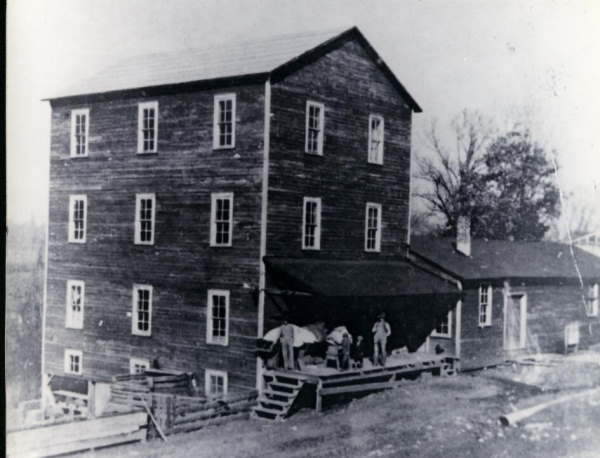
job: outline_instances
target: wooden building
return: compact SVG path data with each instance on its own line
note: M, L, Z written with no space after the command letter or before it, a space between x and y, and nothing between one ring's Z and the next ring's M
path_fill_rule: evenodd
M158 54L131 59L49 99L52 110L48 252L43 345L43 373L102 382L114 374L139 371L150 366L196 373L199 383L211 396L255 387L262 368L255 355L256 339L299 297L311 297L312 308L303 311L304 322L336 300L339 313L348 301L383 304L392 310L395 297L418 297L427 304L437 291L445 298L410 340L415 347L456 300L456 283L411 262L406 256L409 217L411 116L421 109L356 27L345 31L290 35L168 55ZM305 290L294 276L298 263L329 278L337 272L336 291ZM375 316L375 307L369 307L368 320Z
M462 370L490 366L524 354L541 352L562 353L571 349L566 347L577 341L579 349L600 342L599 290L600 278L600 258L574 246L552 242L517 242L490 240L472 240L468 237L460 237L455 241L447 238L413 237L411 241L411 251L417 260L438 266L443 271L459 280L462 291L461 304L439 323L426 344L431 348L438 346L459 357Z

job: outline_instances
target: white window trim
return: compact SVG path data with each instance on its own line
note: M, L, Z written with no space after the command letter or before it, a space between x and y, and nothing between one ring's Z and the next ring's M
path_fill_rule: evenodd
M319 197L303 197L302 214L302 250L321 250L321 226L322 222L321 211L322 211L321 198ZM317 204L316 211L315 245L313 246L308 246L305 244L306 226L306 203L313 202Z
M229 192L227 193L212 193L211 196L210 230L210 246L215 247L231 247L233 240L233 224L234 202L234 193ZM217 205L216 204L217 200L226 200L226 199L230 201L229 228L229 238L228 243L217 243L216 238L217 233L216 218Z
M223 378L223 396L227 396L228 392L228 373L225 371L210 369L205 369L205 393L206 397L211 397L210 390L210 376L218 376Z
M382 205L378 203L367 202L365 210L365 221L364 244L364 248L366 252L381 252L382 221ZM377 209L378 218L377 223L377 229L375 243L375 248L368 248L368 214L371 207Z
M138 104L138 124L137 141L138 139L137 152L139 154L150 154L157 153L158 149L158 136L159 114L159 108L158 101L151 101L149 102L142 102ZM155 110L154 141L154 149L146 151L144 150L143 133L143 109L151 108Z
M439 333L434 329L431 334L432 337L448 338L452 338L452 311L449 311L447 316L448 322L448 332L446 333Z
M76 280L67 280L66 301L66 308L65 327L73 329L83 329L84 317L85 293L85 285L84 281ZM72 309L72 288L78 286L81 288L81 311L78 315L80 316L75 320L75 315Z
M368 162L374 164L382 165L384 156L385 132L385 122L383 116L374 114L369 114L368 135L368 143L367 154ZM370 152L371 148L372 136L372 130L371 128L373 119L379 119L381 122L381 142L378 149L377 154L376 160L371 160Z
M595 317L599 316L600 300L600 286L597 282L591 285L592 296L588 299L589 303L589 307L586 307L586 315L589 317Z
M131 329L133 335L144 336L151 336L152 332L152 321L153 299L153 288L151 285L143 284L134 284L132 292L132 314ZM137 294L138 290L145 290L149 291L149 307L148 330L140 330L138 327L138 307Z
M230 297L230 291L218 289L209 289L207 295L207 304L206 315L207 321L206 330L207 328L206 339L207 343L217 345L228 346L229 330ZM212 333L213 329L212 302L213 296L225 296L225 305L226 309L225 318L225 334L224 338L215 338Z
M323 155L323 149L325 126L325 120L324 116L325 110L325 104L313 101L307 101L306 107L305 124L305 153L315 155ZM319 107L319 124L320 128L319 135L317 141L317 152L309 151L309 115L311 106Z
M70 148L70 157L74 158L83 157L88 157L89 149L89 133L90 117L89 115L90 111L88 107L84 109L76 109L71 111L71 125ZM86 122L85 127L85 145L84 143L85 154L76 154L76 140L75 136L76 130L76 115L85 115Z
M69 210L68 233L68 243L86 243L87 231L87 195L69 195ZM81 239L74 239L74 231L75 227L74 220L74 203L79 200L84 201L83 236Z
M492 325L492 319L493 289L492 285L480 285L478 291L478 323L479 327L488 327ZM481 321L481 312L482 308L481 295L483 288L487 288L486 321L484 322Z
M64 354L64 370L65 374L82 375L83 369L83 362L82 351L73 349L65 349ZM71 371L70 358L72 356L77 356L79 359L79 371Z
M214 96L213 115L213 149L230 149L235 148L236 140L236 93L227 93L225 94L218 94ZM232 101L232 136L231 145L219 145L219 127L218 123L219 119L219 102L230 100Z
M137 365L142 366L143 364L146 368L150 369L150 360L145 358L141 358L131 357L129 361L129 366L130 374L136 374L135 367Z
M135 212L134 235L134 243L137 245L153 245L155 238L155 226L156 204L156 198L154 193L143 193L139 194L136 194ZM140 216L141 204L141 200L145 200L147 199L152 200L152 209L151 232L151 239L148 241L142 241L140 236L141 232L141 223Z

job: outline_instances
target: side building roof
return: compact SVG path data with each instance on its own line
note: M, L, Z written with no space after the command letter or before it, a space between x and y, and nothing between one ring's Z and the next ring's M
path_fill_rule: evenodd
M211 81L216 82L245 77L273 78L276 80L314 60L348 40L357 39L402 96L414 112L422 111L420 107L369 43L356 26L345 30L332 30L282 35L267 38L234 42L202 49L190 49L169 53L158 53L133 57L109 67L93 76L46 98L48 100L89 95L105 94L113 92Z
M471 256L468 257L457 251L454 239L449 238L411 237L411 251L465 280L485 280L517 278L524 279L579 279L600 279L600 258L577 247L557 242L539 241L540 242L485 240L471 240Z

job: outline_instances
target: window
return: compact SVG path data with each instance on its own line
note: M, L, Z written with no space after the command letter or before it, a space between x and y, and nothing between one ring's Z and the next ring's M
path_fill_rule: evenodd
M66 327L70 328L81 329L83 328L83 312L84 306L85 286L83 281L71 280L67 281L66 304Z
M599 284L593 284L588 287L588 295L586 303L587 307L587 316L599 316L599 301L600 303Z
M491 285L481 285L479 288L479 326L482 327L487 326L491 326L492 322L492 309L493 289Z
M69 199L69 213L68 236L68 241L72 243L85 243L86 239L86 224L87 202L87 197L84 195L71 195Z
M71 130L70 153L70 157L86 157L88 153L89 123L89 109L71 110Z
M232 246L233 216L233 193L213 193L211 196L211 215L210 246Z
M217 149L224 148L231 148L235 147L235 133L236 111L236 94L220 94L214 97L213 133L213 148Z
M155 194L136 194L135 225L135 244L150 245L154 244L155 199Z
M452 316L450 311L441 321L440 321L431 335L434 337L447 337L447 338L451 337Z
M64 372L67 374L82 375L82 352L78 350L69 349L65 349L64 358Z
M228 381L228 377L227 372L223 371L214 370L206 369L205 374L205 392L206 396L210 398L221 397L227 395Z
M130 374L143 374L146 370L150 368L150 362L148 359L140 358L130 358L129 364L130 370Z
M132 323L132 334L143 336L151 336L152 307L152 296L153 290L152 286L146 285L134 285L133 290Z
M384 121L383 117L376 115L370 115L369 118L368 163L383 164L384 129Z
M382 212L380 204L372 203L367 203L366 207L365 224L365 251L372 252L379 252L381 248L381 214Z
M152 102L146 102L138 104L138 154L157 152L158 116L158 104L157 100Z
M316 102L308 101L306 111L306 127L305 150L306 153L321 155L323 154L324 117L324 105Z
M321 199L319 198L305 197L303 201L303 223L302 244L302 248L307 250L311 249L316 250L320 250L321 222Z
M230 292L226 290L208 290L207 313L207 342L213 344L228 345L229 311Z

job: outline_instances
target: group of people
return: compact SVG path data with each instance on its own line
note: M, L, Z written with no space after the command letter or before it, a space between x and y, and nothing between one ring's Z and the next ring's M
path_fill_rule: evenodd
M341 342L337 344L337 356L339 360L339 368L346 371L350 368L362 368L365 355L364 344L364 339L362 335L358 335L354 341L348 332L344 332L342 336ZM391 334L391 327L385 320L385 313L379 313L377 321L372 325L372 330L374 347L372 360L374 365L385 366L387 351L387 340ZM279 340L283 362L283 368L287 370L294 370L297 365L294 354L294 326L284 319L280 327ZM276 342L274 342L272 348L273 348Z

